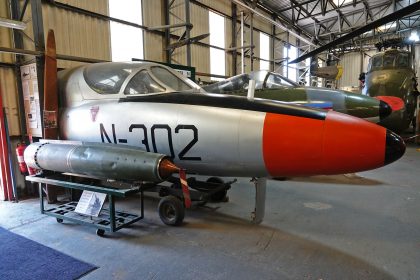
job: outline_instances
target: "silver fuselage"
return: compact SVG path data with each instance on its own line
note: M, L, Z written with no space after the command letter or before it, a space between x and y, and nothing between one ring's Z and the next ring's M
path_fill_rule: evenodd
M123 92L111 95L101 95L90 88L83 78L83 68L79 68L60 75L60 92L66 93L62 100L63 106L60 119L60 135L62 139L123 144L136 146L146 151L161 153L170 156L179 167L187 169L191 173L197 173L205 175L234 176L267 176L262 154L262 135L265 113L252 111L180 104L173 104L130 102L119 102L123 99L128 98Z

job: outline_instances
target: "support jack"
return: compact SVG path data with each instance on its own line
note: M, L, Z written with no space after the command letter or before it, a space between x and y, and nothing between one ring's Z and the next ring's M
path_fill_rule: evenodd
M267 179L265 178L254 178L250 181L254 183L256 193L255 196L255 206L254 210L251 214L251 218L253 223L258 224L260 224L263 220L265 213L266 188Z

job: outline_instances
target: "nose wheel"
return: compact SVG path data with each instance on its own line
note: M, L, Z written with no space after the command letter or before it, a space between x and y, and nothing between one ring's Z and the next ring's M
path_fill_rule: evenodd
M158 206L159 217L164 224L172 226L177 226L181 224L182 224L185 214L185 209L182 201L178 198L174 196L170 195L162 198L159 203Z

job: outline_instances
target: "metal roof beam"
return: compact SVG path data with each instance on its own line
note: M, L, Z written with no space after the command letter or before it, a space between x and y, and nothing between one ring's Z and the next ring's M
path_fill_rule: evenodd
M385 5L388 5L393 2L391 1L386 1L388 2L381 3L370 7L371 9L381 7ZM344 13L343 12L344 16L352 15L356 13L355 11L352 11L348 13ZM349 4L345 4L339 7L342 8L348 7L354 5L351 3ZM335 11L334 9L330 9L332 10L327 10L325 14L326 15ZM322 12L318 12L320 13L312 14L312 17L318 16L322 15ZM305 18L301 18L299 21L305 20L310 18L311 17L307 17ZM357 12L361 12L365 9L358 9ZM361 3L361 1L360 1L356 3ZM325 22L324 20L320 22Z
M325 31L332 31L330 30L317 19L313 17L311 17L316 23L320 25L320 27L324 28ZM310 16L310 14L308 10L306 10L302 5L300 6L299 7L299 9L304 12L307 16ZM295 1L297 0L291 0L292 6L295 7L293 8L298 7L298 6L299 4ZM293 10L294 12L294 9Z
M321 47L302 56L289 63L296 63L302 61L315 55L323 51L328 50L334 46L336 46L356 37L361 35L366 32L390 22L397 20L414 12L420 9L420 2L416 2L412 4L393 13L385 16L375 21L365 25L365 26L349 33Z
M310 3L318 1L319 0L309 0L305 1L294 6L292 5L286 8L278 10L276 10L276 13L282 13L286 11L290 10L294 8L297 8Z
M362 2L366 10L367 16L368 14L372 22L374 19L374 18L371 11L369 7L369 5L366 0L362 0Z
M330 4L336 11L342 20L351 28L352 26L348 20L345 16L341 11L339 7L331 0L328 0L328 1ZM341 26L341 23L340 24Z
M389 1L373 6L369 7L372 9L384 7L389 7L389 6L392 2L393 1ZM346 16L351 16L359 13L363 13L365 9L364 8L360 9L354 10L344 14ZM331 17L321 21L319 22L326 23L327 23L334 20L337 20L338 16L334 16L332 17ZM312 23L305 25L301 25L302 28L308 27L312 25Z

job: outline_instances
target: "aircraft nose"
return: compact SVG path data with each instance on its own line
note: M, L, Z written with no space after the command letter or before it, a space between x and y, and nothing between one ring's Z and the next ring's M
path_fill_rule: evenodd
M393 132L389 130L387 130L386 135L385 155L385 159L384 161L385 165L393 162L397 160L402 157L405 152L406 148L406 146L402 138Z
M381 100L380 99L379 108L379 114L380 120L382 120L388 116L392 113L392 109L391 106L387 103Z
M405 143L399 136L385 128L362 119L332 111L328 111L324 120L318 119L271 114L267 114L264 125L263 142L263 156L266 168L269 174L274 177L287 176L302 176L343 174L364 171L378 168L397 160L405 153Z

